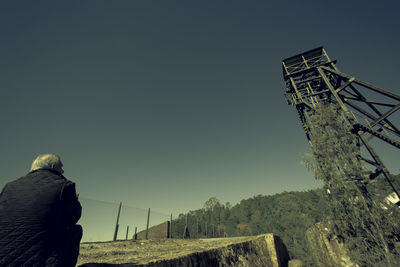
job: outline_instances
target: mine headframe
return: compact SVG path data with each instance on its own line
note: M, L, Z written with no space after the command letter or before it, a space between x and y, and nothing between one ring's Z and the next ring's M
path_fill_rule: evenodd
M355 78L347 74L340 72L336 66L336 60L331 60L323 47L319 47L283 60L282 65L283 75L286 85L285 97L288 104L296 108L307 137L310 141L310 130L307 122L313 123L311 119L315 107L320 103L328 103L341 109L352 128L352 133L356 135L361 146L365 146L367 153L360 158L373 169L367 180L371 180L382 174L399 198L400 188L372 146L370 140L374 138L400 149L400 131L395 125L392 115L400 109L400 96Z

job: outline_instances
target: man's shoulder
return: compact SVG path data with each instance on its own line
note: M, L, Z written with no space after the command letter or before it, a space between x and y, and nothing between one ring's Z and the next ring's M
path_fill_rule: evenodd
M50 169L37 169L39 170L32 171L28 173L28 174L8 183L11 187L21 185L47 184L58 184L62 186L64 184L70 182L70 181L60 174L55 171L53 171Z
M4 186L3 191L7 189L7 191L13 191L18 192L22 190L26 190L31 191L30 189L37 188L44 188L41 190L48 191L61 190L61 192L68 188L75 188L75 183L69 180L61 174L56 171L49 169L38 169L30 172L26 175L8 183Z

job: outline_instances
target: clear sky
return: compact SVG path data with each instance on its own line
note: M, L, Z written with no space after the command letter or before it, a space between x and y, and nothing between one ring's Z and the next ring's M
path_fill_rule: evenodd
M1 1L0 6L0 150L0 189L8 182L26 174L32 161L40 153L56 153L62 157L66 177L75 182L86 211L101 203L123 203L145 214L148 207L164 216L201 208L206 200L213 196L232 204L259 194L267 195L284 191L313 189L320 185L301 164L301 154L310 150L294 107L286 105L283 95L285 90L281 67L282 59L323 45L330 57L338 60L337 66L342 71L400 95L398 80L400 68L399 1L205 1ZM395 150L388 152L388 165L398 172L398 155Z

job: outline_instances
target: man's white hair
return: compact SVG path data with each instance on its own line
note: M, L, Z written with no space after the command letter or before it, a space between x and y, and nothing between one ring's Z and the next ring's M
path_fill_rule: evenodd
M35 160L32 163L30 171L32 171L43 168L52 168L53 165L56 166L61 164L61 160L59 156L54 154L42 154L38 156L37 156Z

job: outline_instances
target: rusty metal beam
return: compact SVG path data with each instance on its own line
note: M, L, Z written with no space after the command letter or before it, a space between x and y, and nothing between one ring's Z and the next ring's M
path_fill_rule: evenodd
M400 96L385 90L373 85L362 81L357 79L356 78L353 82L368 88L376 92L394 99L400 101ZM322 65L321 68L332 73L336 74L349 79L353 77L351 76L346 74L326 67L327 66Z

